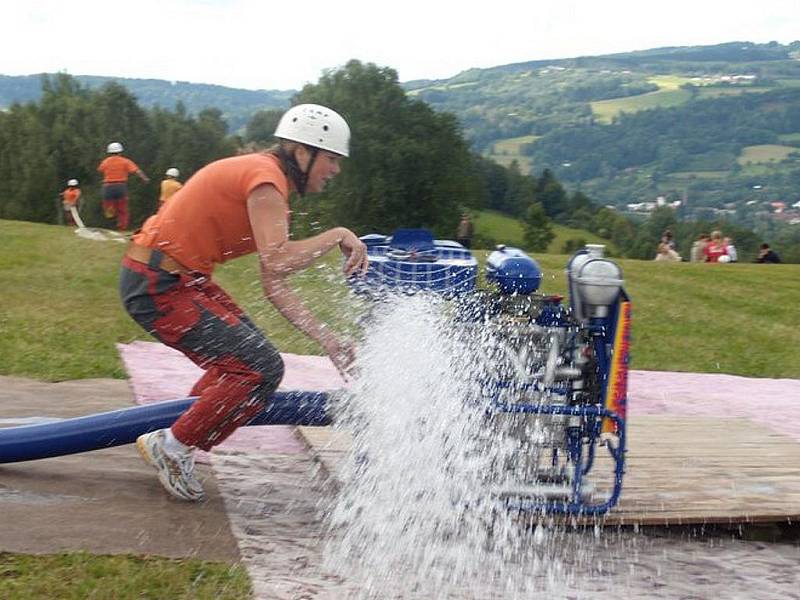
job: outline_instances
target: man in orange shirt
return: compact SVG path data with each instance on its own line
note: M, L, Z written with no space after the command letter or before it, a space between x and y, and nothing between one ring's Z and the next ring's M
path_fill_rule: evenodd
M66 224L71 226L76 225L75 220L73 217L72 209L77 210L81 195L78 180L74 179L70 179L67 183L67 188L61 193L62 199L62 206L65 214Z
M121 155L124 149L120 142L110 142L107 147L107 156L99 165L97 170L103 174L102 200L104 214L108 219L117 217L117 227L119 231L128 230L129 222L127 181L130 174L135 174L147 184L150 180L132 160Z
M180 189L184 186L182 184L178 179L180 173L177 168L172 167L166 170L165 174L166 178L161 181L159 203L159 208Z
M289 240L289 195L319 192L340 172L340 160L349 154L350 127L338 113L322 106L307 103L287 110L274 133L279 143L268 151L218 160L197 171L177 194L134 235L121 265L120 293L126 310L142 327L164 343L179 350L206 371L190 392L199 398L170 427L139 436L137 447L146 461L157 469L160 482L173 497L196 502L205 494L194 473L194 449L210 450L261 411L284 375L284 364L278 350L223 290L210 280L216 264L255 252L259 255L261 283L265 297L299 330L320 344L339 370L346 373L354 358L352 346L315 317L288 284L287 277L338 247L345 257L344 275L367 271L366 246L348 228L335 227L309 239Z

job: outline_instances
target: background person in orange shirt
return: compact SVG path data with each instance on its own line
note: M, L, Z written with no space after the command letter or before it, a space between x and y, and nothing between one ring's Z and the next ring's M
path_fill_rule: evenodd
M216 264L257 252L260 264L260 279L265 298L302 333L319 343L339 370L346 373L354 358L352 345L318 319L289 285L288 276L311 265L318 259L337 247L345 257L344 275L367 271L366 245L350 230L340 226L303 240L289 240L290 195L320 192L340 171L340 160L349 154L350 129L345 120L331 108L305 103L287 110L274 133L280 142L269 151L226 158L210 163L192 175L183 188L135 233L121 265L120 292L124 306L133 319L163 343L179 350L206 371L189 394L199 397L170 427L139 436L137 446L144 459L156 469L161 483L172 496L192 502L204 498L204 491L194 472L194 449L210 450L261 411L283 378L284 366L280 352L225 291L210 280Z
M70 179L67 183L67 188L61 193L62 199L62 206L65 216L65 223L71 226L76 224L72 211L73 207L77 212L81 196L81 191L79 187L79 183L77 179Z
M103 211L106 218L117 218L117 229L121 231L128 229L129 221L127 180L130 174L135 174L147 184L150 180L132 160L121 155L124 149L120 142L110 142L107 147L108 156L99 164L97 170L103 174L102 200Z
M184 186L178 179L180 173L177 168L171 167L165 171L166 178L161 181L160 187L159 208L176 192Z

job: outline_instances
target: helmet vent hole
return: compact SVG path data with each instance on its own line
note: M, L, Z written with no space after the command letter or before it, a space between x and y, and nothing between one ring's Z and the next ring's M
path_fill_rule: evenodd
M323 129L324 131L328 131L329 128L328 125L323 125Z
M295 116L292 121L295 122L299 121L298 120L297 116L296 118Z

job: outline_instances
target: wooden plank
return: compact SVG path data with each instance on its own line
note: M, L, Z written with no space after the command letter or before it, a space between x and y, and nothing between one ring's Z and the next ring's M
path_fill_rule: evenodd
M741 418L680 417L659 415L634 417L628 424L628 448L622 497L617 507L601 518L568 519L573 522L633 525L737 524L742 523L800 522L800 444L788 437ZM349 449L350 438L347 432L324 428L301 427L299 433L326 472L334 479ZM600 492L611 490L614 462L601 447L590 476Z

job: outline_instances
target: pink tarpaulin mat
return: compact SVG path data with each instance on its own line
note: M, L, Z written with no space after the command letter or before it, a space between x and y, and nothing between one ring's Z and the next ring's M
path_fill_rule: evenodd
M633 419L638 415L689 415L745 418L800 441L800 379L786 379L749 378L722 374L683 373L648 371L631 371L629 377L629 415Z
M136 341L129 344L116 344L127 371L137 405L187 397L193 385L204 372L181 353L160 343ZM282 353L285 365L285 376L278 390L329 391L344 387L345 383L328 357L290 354ZM288 453L302 452L306 448L294 433L292 426L256 426L240 428L220 445L221 449L237 451L259 450Z
M638 415L689 415L745 418L800 441L800 380L784 379L748 378L722 374L706 374L631 370L629 377L629 415L633 420ZM161 344L149 342L132 342L118 347L129 374L137 402L141 403L184 397L203 372L180 353ZM343 387L344 383L336 369L326 357L282 354L286 365L286 372L280 390L331 390ZM251 427L238 430L229 441L248 445L252 436L249 430L265 428Z

